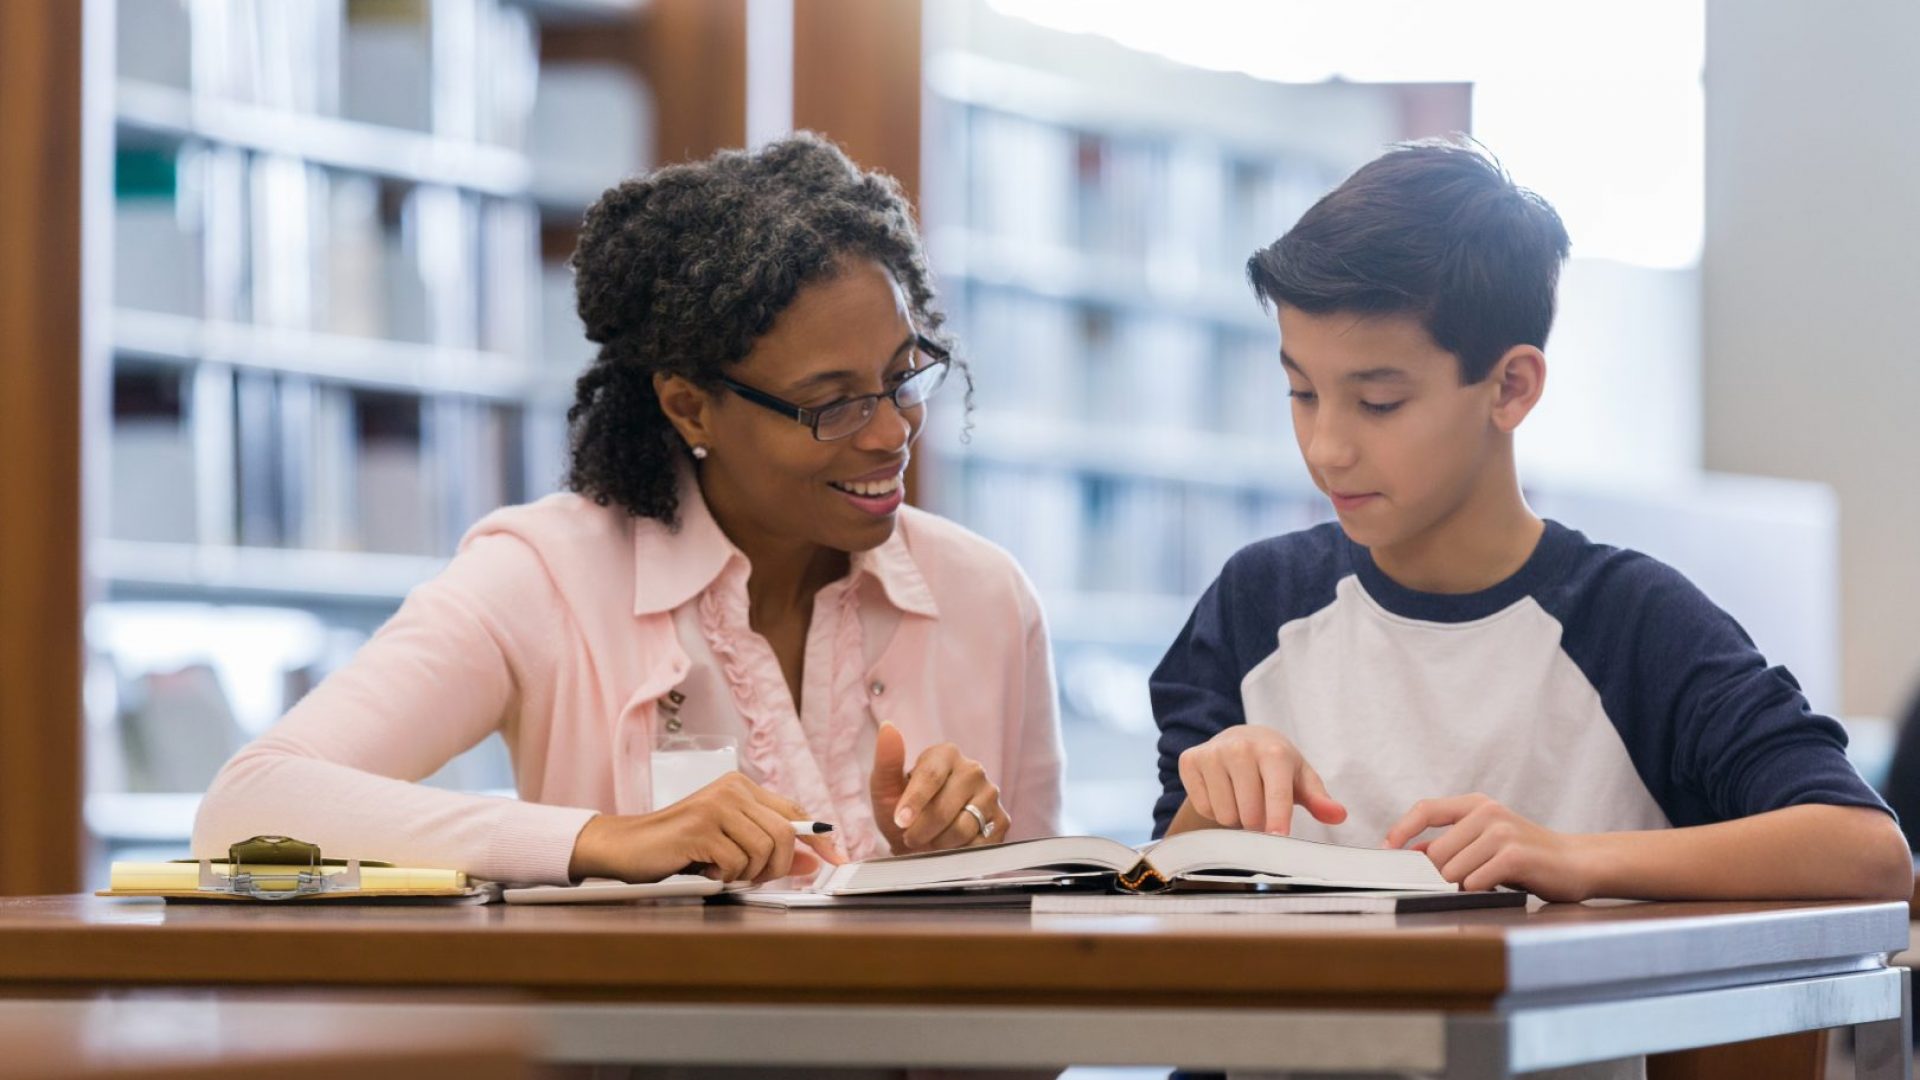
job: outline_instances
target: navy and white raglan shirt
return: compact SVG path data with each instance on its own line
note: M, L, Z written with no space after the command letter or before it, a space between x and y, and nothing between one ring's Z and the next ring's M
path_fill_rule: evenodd
M1813 713L1789 672L1767 664L1743 630L1679 572L1645 555L1596 543L1550 520L1534 552L1515 575L1484 591L1462 595L1428 594L1397 585L1335 523L1251 544L1229 560L1150 679L1163 793L1155 809L1156 835L1163 834L1186 795L1177 770L1179 754L1237 723L1262 724L1291 740L1350 814L1342 825L1326 826L1297 810L1291 832L1308 839L1375 847L1417 799L1483 792L1540 825L1563 832L1619 831L1712 823L1808 803L1887 808L1846 759L1844 730L1832 719Z

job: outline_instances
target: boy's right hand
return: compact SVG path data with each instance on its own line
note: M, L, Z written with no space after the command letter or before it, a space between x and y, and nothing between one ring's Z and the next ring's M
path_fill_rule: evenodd
M1187 807L1204 819L1222 826L1288 835L1296 803L1324 824L1337 824L1347 817L1347 809L1328 794L1320 777L1288 739L1270 728L1242 723L1221 732L1206 742L1183 752L1178 761L1179 773L1187 794Z
M676 873L693 872L724 881L764 881L816 871L821 860L838 865L845 861L830 836L794 837L790 822L810 818L799 806L734 771L664 809L640 815L602 815L589 820L576 839L568 873L575 881L592 876L632 882L656 881Z

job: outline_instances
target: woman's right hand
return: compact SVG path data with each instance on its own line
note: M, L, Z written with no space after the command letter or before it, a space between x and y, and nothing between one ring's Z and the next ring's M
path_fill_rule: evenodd
M577 836L568 872L575 881L592 876L632 882L652 882L679 872L698 873L718 880L759 882L816 871L821 861L838 865L845 861L830 836L795 837L789 822L810 818L800 807L735 771L662 810L640 815L600 815L590 820Z

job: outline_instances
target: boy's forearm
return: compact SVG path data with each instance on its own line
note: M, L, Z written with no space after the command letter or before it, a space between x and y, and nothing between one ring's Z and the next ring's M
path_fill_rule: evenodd
M1649 831L1590 835L1594 896L1645 899L1908 899L1914 887L1913 864L1900 829L1885 813L1864 807L1802 805L1712 825Z

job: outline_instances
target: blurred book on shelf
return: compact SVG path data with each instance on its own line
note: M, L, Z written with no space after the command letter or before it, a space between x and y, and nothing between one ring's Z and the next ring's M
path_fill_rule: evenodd
M426 324L424 340L434 344L459 348L473 348L477 345L479 295L472 275L478 264L479 208L475 197L448 187L421 184L412 190L409 203L411 229L407 239L425 291Z
M325 223L319 216L327 205L324 194L325 172L296 158L282 155L254 155L249 164L251 224L248 231L251 309L254 323L295 330L312 329L315 287L327 281L323 266L316 276L316 262L324 257L325 245L319 234Z
M1084 339L1078 314L1069 304L1011 289L976 286L964 294L964 306L956 313L963 354L973 373L976 406L982 410L1044 416L1074 415L1080 411L1084 395Z
M537 211L526 202L488 199L481 204L475 259L469 270L477 282L478 327L477 346L484 351L522 358L534 357L539 341L539 224Z
M197 0L136 0L128 2L123 1L115 6L115 54L119 76L183 90L190 89L194 80L193 21L189 6Z
M577 314L573 275L570 267L563 262L548 262L541 267L539 280L540 336L537 357L539 362L564 370L577 371L593 359L595 346L586 339L584 325Z
M108 532L112 537L136 541L190 543L195 540L197 519L194 450L186 397L178 371L122 367L114 373L112 435L109 457L110 491Z
M541 65L538 75L537 93L527 132L527 153L533 165L532 187L538 202L577 224L581 213L605 190L645 170L656 128L655 103L645 87L624 65L589 61L566 61Z
M339 112L341 102L340 59L343 0L281 0L272 4L244 0L184 0L189 15L191 83L196 93L285 110L330 115ZM166 7L168 3L122 3L119 8L122 19L134 7ZM138 16L143 24L161 18L151 13Z
M440 549L451 551L471 524L498 507L523 501L526 496L523 462L517 450L522 438L518 412L478 402L454 400L434 401L429 416L440 474L434 486L445 497L438 519L441 524Z
M252 317L250 265L250 156L243 150L230 146L209 146L202 159L205 172L201 188L204 199L203 263L205 275L203 315L210 320L247 323ZM126 251L126 246L116 239L116 252ZM305 253L288 253L303 258Z
M311 399L312 414L308 422L310 465L304 476L309 495L302 512L301 546L321 550L346 550L358 545L358 509L355 488L358 466L357 420L352 392L339 387L316 385Z
M271 547L281 545L286 537L287 492L282 487L282 445L276 376L266 372L242 371L234 375L236 491L236 537L240 544Z
M363 393L355 395L356 438L354 458L358 540L363 551L429 555L439 550L433 494L433 479L428 462L421 402L416 398L398 395Z
M375 179L344 172L329 173L320 285L324 295L318 327L338 335L378 338L389 337L391 289L386 277L386 238L390 228L397 230L397 222L390 227L384 216L381 186Z
M117 255L114 265L114 293L121 306L186 315L200 315L204 304L202 221L205 210L202 193L204 154L184 149L123 147L116 151L114 181L114 231Z
M538 29L522 7L479 0L347 0L342 60L332 70L342 73L344 114L351 119L378 125L438 134L448 138L519 148L525 143L537 83L539 62Z
M425 132L434 130L434 45L433 4L425 0L350 0L345 21L342 55L343 113L347 118L376 125ZM451 35L452 28L443 26L442 35Z

